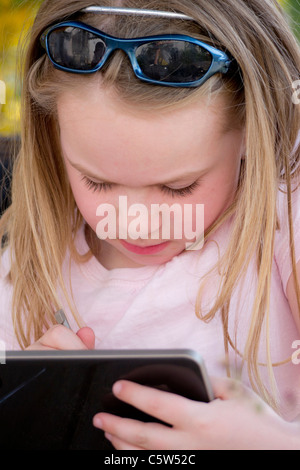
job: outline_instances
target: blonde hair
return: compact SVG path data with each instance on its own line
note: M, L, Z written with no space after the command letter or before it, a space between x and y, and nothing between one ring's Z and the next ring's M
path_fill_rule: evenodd
M22 146L14 167L12 190L12 204L0 221L0 236L5 236L10 250L11 262L10 278L14 288L13 299L13 318L17 337L22 347L28 346L33 340L37 340L54 321L54 313L61 307L58 289L64 294L79 325L80 321L62 275L62 265L68 250L77 262L85 262L92 253L81 256L75 251L74 238L83 220L77 209L64 168L60 145L56 109L57 97L67 88L79 86L89 80L96 84L100 74L85 77L59 72L53 68L39 44L39 37L48 25L66 19L81 19L112 34L129 37L168 32L194 35L231 53L239 66L233 74L212 77L203 87L196 89L177 89L148 85L135 78L125 55L118 51L101 72L102 84L113 87L124 101L141 109L183 106L188 102L221 93L227 97L232 126L244 126L246 133L246 157L243 162L238 192L234 203L210 229L206 235L210 235L230 216L234 220L232 236L227 251L218 264L221 275L220 287L214 307L206 314L201 311L201 290L198 295L196 314L205 321L210 321L220 310L223 322L225 351L235 347L228 330L228 315L231 295L254 255L257 261L257 291L247 343L241 354L247 365L253 388L274 406L269 390L260 378L258 359L259 343L264 323L268 324L269 299L275 232L278 227L276 201L280 181L286 184L289 220L291 256L294 276L297 278L292 221L291 197L292 183L299 173L299 149L293 153L299 127L299 107L292 105L293 83L298 78L300 65L299 47L277 2L273 0L157 0L93 1L95 5L158 9L182 12L194 18L195 22L189 21L127 17L125 22L123 17L100 15L81 15L79 10L92 4L87 0L44 0L31 31L24 67L22 115ZM267 343L268 367L271 373L272 363ZM297 299L300 310L300 294L297 282Z

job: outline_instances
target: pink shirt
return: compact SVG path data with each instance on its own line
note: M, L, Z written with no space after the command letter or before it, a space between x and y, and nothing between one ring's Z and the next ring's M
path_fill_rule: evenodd
M82 265L72 263L71 278L75 302L83 323L92 328L96 335L96 349L137 349L144 348L155 349L186 348L196 350L203 356L209 375L225 376L223 331L220 316L216 315L212 322L206 323L197 318L195 314L195 302L201 279L217 261L219 254L224 251L230 232L228 223L219 229L213 237L216 243L206 243L203 250L184 252L163 266L107 270L94 258ZM286 298L286 286L292 271L289 255L289 240L286 205L283 194L278 192L278 208L281 227L276 236L274 262L272 272L270 319L270 344L273 363L284 361L293 355L292 343L300 338ZM249 267L244 284L240 284L234 291L230 307L230 330L232 339L237 338L237 349L243 352L251 315L251 309L255 293L256 270L254 261ZM300 413L300 367L290 362L274 369L284 416L290 420ZM14 333L11 318L11 299L12 289L5 279L9 266L7 253L4 254L0 280L0 340L5 342L6 350L19 349ZM300 188L293 195L296 259L300 261ZM215 277L204 291L203 305L208 309L212 302L218 283ZM89 250L81 227L76 242L79 251L83 253ZM72 328L75 332L79 328L71 315L65 301L62 305ZM265 332L261 339L260 359L261 363L266 363L265 344ZM230 362L233 367L240 364L240 358L230 349ZM246 367L242 377L244 383L249 384ZM262 366L261 370L268 386L266 368Z

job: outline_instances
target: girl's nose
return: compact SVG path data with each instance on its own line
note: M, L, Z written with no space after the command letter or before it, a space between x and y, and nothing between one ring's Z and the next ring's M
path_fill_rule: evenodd
M120 196L117 211L118 217L119 233L124 236L126 232L128 238L132 240L140 239L149 240L159 240L161 229L161 217L153 217L153 209L154 205L149 202L149 200L132 197L132 194L131 197L125 196Z

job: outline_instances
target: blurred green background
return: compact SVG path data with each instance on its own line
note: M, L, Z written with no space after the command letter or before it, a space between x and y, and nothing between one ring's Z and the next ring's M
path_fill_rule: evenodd
M17 51L20 37L22 41L35 16L35 12L42 0L0 0L0 136L9 136L19 133L20 90L15 79L17 59ZM300 41L300 0L282 0L281 2L291 19L291 23L297 36Z

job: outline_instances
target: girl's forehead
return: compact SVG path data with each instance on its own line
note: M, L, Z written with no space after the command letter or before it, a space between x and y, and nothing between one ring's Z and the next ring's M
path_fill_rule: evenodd
M221 100L217 101L209 106L204 100L176 109L165 111L145 111L127 106L106 90L97 88L83 94L67 93L61 96L58 102L58 113L63 149L75 159L79 160L83 159L87 162L93 164L100 160L104 160L116 165L125 161L129 162L133 161L143 166L157 164L157 169L172 163L178 164L183 159L187 162L190 157L199 157L199 152L202 148L204 153L216 146L222 135L222 131L224 123L224 105Z

